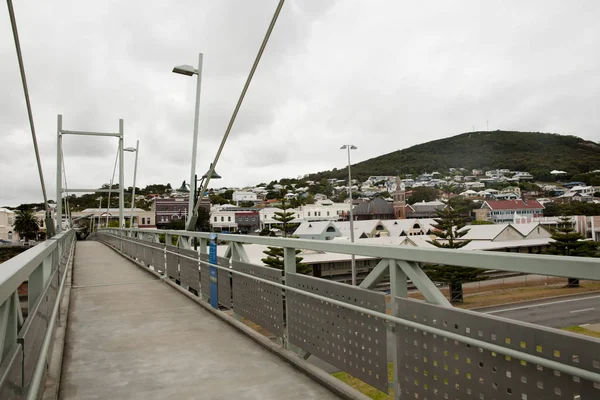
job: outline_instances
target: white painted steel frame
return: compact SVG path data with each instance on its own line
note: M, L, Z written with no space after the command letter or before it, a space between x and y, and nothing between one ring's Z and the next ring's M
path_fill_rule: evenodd
M226 269L234 274L239 275L289 291L301 294L326 302L388 321L392 323L416 329L462 343L512 357L558 371L583 378L595 382L600 382L600 374L519 351L447 331L393 315L382 313L327 297L308 292L237 271L214 264L202 262L219 269ZM400 297L406 297L406 275L398 268L393 268L391 280L393 293ZM289 254L294 248L304 248L296 245L300 242L312 242L292 239L274 239L270 240L287 243L290 250ZM132 240L118 234L124 230L105 229L102 233L106 233L118 239ZM226 240L240 235L221 235L221 240ZM251 237L238 238L237 243L243 242ZM206 233L195 233L189 232L192 236L199 235L206 236ZM359 247L383 247L381 246L368 246L360 245ZM395 259L390 259L389 263L395 263ZM261 239L261 243L265 238L255 238L251 239ZM356 252L362 255L362 249ZM343 245L348 252L347 245ZM222 238L227 236L227 239Z

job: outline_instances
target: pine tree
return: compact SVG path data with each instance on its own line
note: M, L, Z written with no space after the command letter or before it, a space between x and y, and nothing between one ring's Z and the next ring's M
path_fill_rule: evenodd
M572 256L587 257L598 257L598 243L593 241L585 241L583 235L575 231L570 217L564 216L559 217L558 227L553 232L551 237L554 241L546 253L548 254ZM568 278L567 287L579 287L579 278Z
M469 229L460 230L467 225L469 218L460 208L453 209L449 205L442 210L438 210L436 219L433 234L440 239L427 242L439 248L456 249L462 248L471 241L460 239L467 234ZM433 281L449 283L450 289L450 300L453 302L463 302L463 292L462 283L483 280L486 278L481 275L486 271L482 269L440 265L425 265L424 270Z
M262 252L268 256L260 261L264 262L268 267L276 268L282 270L284 269L284 252L283 248L269 246L268 249ZM284 237L287 237L289 232L290 227L289 223L294 219L295 212L288 211L288 205L284 197L279 207L282 211L276 211L273 219L280 222ZM303 258L296 256L296 269L299 274L307 274L312 271L312 267L302 263ZM300 250L296 250L296 254L300 254Z

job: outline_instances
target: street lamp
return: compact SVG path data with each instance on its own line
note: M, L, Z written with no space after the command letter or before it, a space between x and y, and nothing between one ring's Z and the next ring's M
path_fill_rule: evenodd
M196 159L198 135L199 109L200 107L201 81L203 54L199 52L198 69L196 69L192 66L188 65L182 65L174 67L172 72L175 73L190 76L197 75L197 82L196 97L195 112L193 136L191 169L190 182L195 184L196 174ZM189 198L188 211L188 225L193 213L194 205L194 198L191 194L194 192L191 192ZM195 192L195 188L192 188Z
M98 225L96 229L97 231L100 227L101 212L102 208L102 195L95 200L99 200L99 210L98 221Z
M212 168L212 162L207 172L202 175L201 179L195 179L195 181L199 181L200 182L198 186L201 189L195 190L192 192L190 192L195 194L195 200L196 202L201 201L203 197L203 193L201 194L200 192L202 189L204 181L208 176L208 174ZM211 180L214 179L220 179L222 178L214 169L211 175ZM193 212L193 209L188 212Z
M136 146L135 148L129 147L122 150L129 152L136 152L133 180L132 194L130 216L130 237L133 226L133 216L134 210L133 212L134 207L136 182L137 167L139 150L139 140L137 140L136 142Z
M349 145L344 145L339 149L347 149L348 165L348 187L350 202L350 237L351 243L354 243L353 214L352 181L351 175L351 171L350 150L355 150L358 148L356 146L348 144ZM355 257L354 253L351 256L351 265L352 283L353 287L357 285L357 275Z

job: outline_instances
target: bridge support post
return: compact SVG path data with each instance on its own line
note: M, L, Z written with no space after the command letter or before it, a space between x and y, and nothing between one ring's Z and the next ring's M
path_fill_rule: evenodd
M390 304L391 308L391 315L398 316L396 304L396 298L399 297L406 298L408 295L407 280L407 276L401 268L397 264L397 260L389 259L389 263L391 298ZM391 347L393 352L392 358L393 366L393 391L395 400L399 400L401 395L400 383L398 379L398 347L396 335L397 333L397 325L391 324L390 326L394 336Z

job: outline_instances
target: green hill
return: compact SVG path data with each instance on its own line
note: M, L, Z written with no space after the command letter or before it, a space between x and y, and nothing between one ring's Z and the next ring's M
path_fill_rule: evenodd
M389 175L438 171L445 171L449 168L484 169L507 168L513 170L528 171L538 179L551 180L550 171L555 169L568 172L568 177L600 168L600 144L574 136L534 132L488 131L466 133L413 146L409 148L390 153L352 165L352 176L364 181L370 175ZM325 178L345 179L347 173L345 168L311 174L308 178L314 180Z

